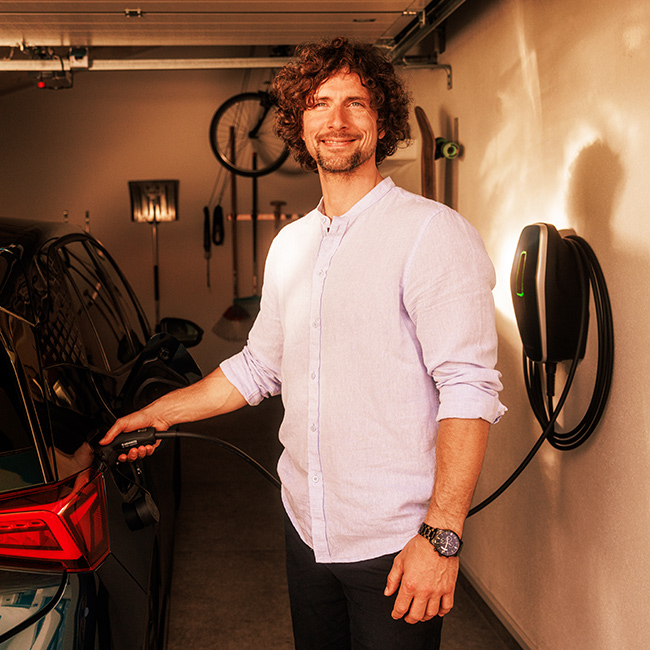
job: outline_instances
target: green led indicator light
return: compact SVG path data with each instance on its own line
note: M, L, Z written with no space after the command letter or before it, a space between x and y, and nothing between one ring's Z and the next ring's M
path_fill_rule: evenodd
M516 276L516 282L515 286L517 290L515 294L519 297L524 297L524 272L526 263L527 253L526 251L522 251L520 255Z

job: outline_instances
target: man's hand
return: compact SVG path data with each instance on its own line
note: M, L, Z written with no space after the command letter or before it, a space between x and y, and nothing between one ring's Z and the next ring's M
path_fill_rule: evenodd
M141 410L118 419L99 442L99 444L109 444L119 433L136 431L139 429L152 428L158 431L167 431L172 426L179 423L193 422L236 410L247 404L246 400L230 381L225 376L220 367L201 380L189 386L172 391L163 396ZM117 458L120 462L136 460L152 454L160 441L153 445L148 445L130 449L128 454L122 454Z
M459 568L458 557L445 558L440 556L428 541L419 535L411 539L395 559L387 580L385 595L390 596L399 588L392 615L394 619L404 618L407 623L415 623L429 620L437 615L444 616L453 608L455 586Z
M137 431L138 429L153 428L159 431L165 431L169 428L167 423L153 417L149 413L146 408L142 410L135 412L122 418L118 419L99 442L100 445L105 445L109 443L119 434L125 432ZM121 454L118 458L118 462L134 461L145 457L152 454L160 443L158 440L154 445L149 445L130 448L127 454Z

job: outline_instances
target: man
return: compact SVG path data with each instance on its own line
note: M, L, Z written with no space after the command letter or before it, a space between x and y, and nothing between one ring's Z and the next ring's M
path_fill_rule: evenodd
M273 92L278 104L277 130L304 166L318 171L323 197L317 209L279 232L268 254L261 308L245 348L197 384L169 394L139 412L118 420L104 440L124 431L152 425L162 431L174 424L218 415L281 393L286 413L279 434L285 449L278 465L287 520L287 569L296 648L395 650L439 647L442 616L452 609L463 525L482 464L489 426L501 416L499 373L494 368L496 349L493 299L494 271L476 231L456 213L445 206L404 191L379 173L378 164L408 137L408 96L389 62L373 47L337 40L304 46L275 79ZM142 447L121 458L134 460L154 450Z

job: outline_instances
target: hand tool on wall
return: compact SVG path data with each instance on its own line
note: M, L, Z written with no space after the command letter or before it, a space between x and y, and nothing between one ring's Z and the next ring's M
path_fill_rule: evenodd
M206 261L206 275L207 287L210 288L210 270L211 248L210 218L209 211L209 206L204 206L204 219L203 242L204 254Z
M213 210L212 221L212 231L211 238L212 244L218 246L223 244L225 236L224 219L222 206L218 203Z
M251 212L252 230L252 246L253 250L252 254L253 266L253 296L259 296L258 285L257 242L258 205L258 180L256 175L252 177L252 208ZM256 152L252 152L252 170L256 172L257 166L257 156Z
M271 201L271 204L274 208L274 213L273 211L274 216L275 230L278 231L281 225L282 207L287 204L285 201L277 200L275 201Z
M207 287L210 288L210 261L212 254L211 249L212 245L221 245L224 240L223 210L220 204L213 209L212 220L212 225L210 219L210 213L208 205L204 207L204 219L203 242L204 254L206 261Z
M220 319L213 327L213 332L221 338L231 341L245 341L259 306L259 298L239 298L238 281L238 252L237 229L237 189L236 174L231 172L231 202L232 210L231 214L232 230L231 239L232 243L233 277L233 303L224 313ZM234 127L231 127L231 159L235 160L235 138Z

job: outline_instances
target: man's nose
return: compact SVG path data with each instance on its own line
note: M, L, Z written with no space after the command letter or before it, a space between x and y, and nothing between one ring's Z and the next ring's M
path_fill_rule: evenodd
M328 126L333 129L339 130L347 127L347 120L346 113L344 107L335 105L331 108L328 121Z

